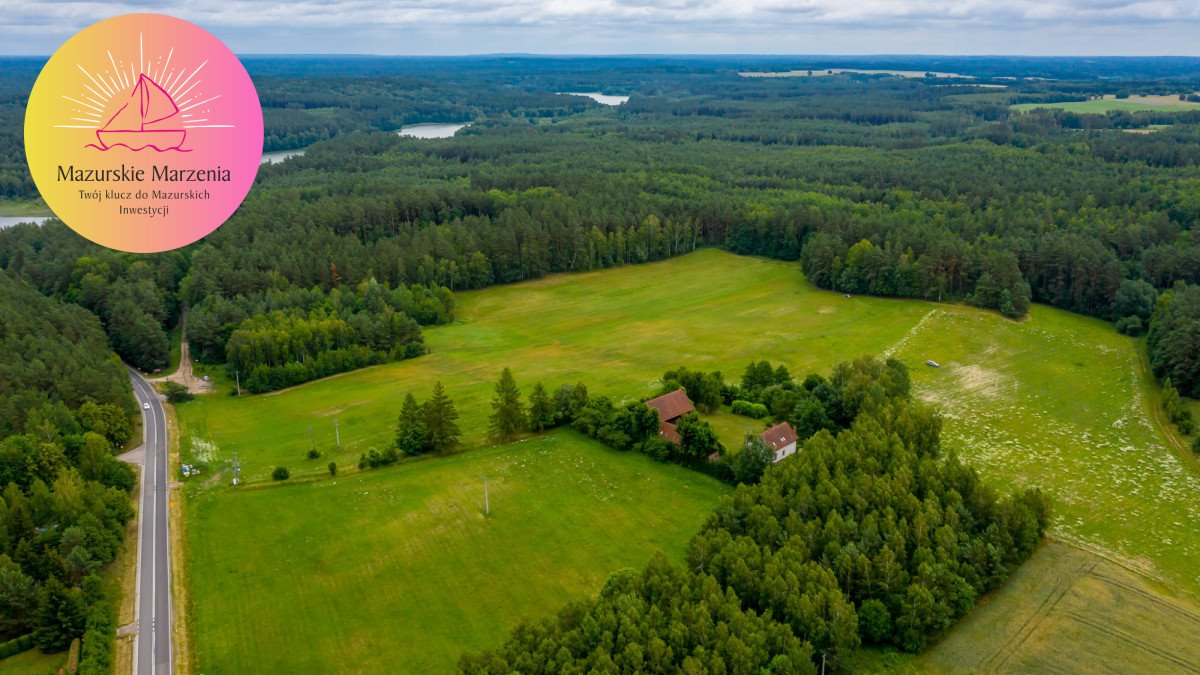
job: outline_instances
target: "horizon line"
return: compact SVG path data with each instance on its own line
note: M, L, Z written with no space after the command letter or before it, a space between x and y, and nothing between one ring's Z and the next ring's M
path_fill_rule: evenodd
M437 59L472 58L713 58L963 58L979 59L1000 58L1065 59L1150 59L1171 58L1200 59L1200 54L1161 54L1149 55L1127 54L1047 54L1013 53L974 54L964 53L920 53L898 52L852 53L701 52L623 52L601 53L541 52L499 52L444 54L405 54L330 52L237 52L238 57L267 57L382 58ZM26 54L16 53L0 53L0 58L49 58L53 53Z

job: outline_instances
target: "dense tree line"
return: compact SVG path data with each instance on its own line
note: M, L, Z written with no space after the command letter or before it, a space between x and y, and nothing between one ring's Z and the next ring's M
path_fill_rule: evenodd
M497 651L462 656L461 672L559 672L565 669L598 669L608 672L672 672L689 667L731 669L730 657L737 654L738 672L810 672L814 654L837 654L865 644L888 644L917 653L968 611L982 594L997 587L1034 549L1050 522L1050 503L1038 490L1023 490L1003 499L940 445L941 420L935 411L910 399L903 367L871 358L839 365L825 382L838 383L845 410L854 410L852 422L835 435L824 429L807 440L797 455L768 470L757 485L742 484L718 506L686 551L686 570L657 557L641 572L615 573L595 600L569 605L552 619L521 624ZM700 587L710 607L727 608L724 616L682 620ZM754 364L744 385L777 386L772 370ZM699 640L714 635L715 644Z
M448 288L419 286L390 288L370 278L351 288L334 287L327 293L317 286L307 290L294 287L280 288L228 298L218 294L207 295L189 314L188 339L199 362L228 363L229 369L246 375L246 388L253 393L269 391L356 368L425 353L420 323L444 323L452 319L453 300Z
M85 310L44 297L35 289L0 272L0 438L16 433L35 432L45 418L37 412L49 404L62 404L69 408L77 408L89 401L116 406L126 418L134 410L128 375L108 349L99 321Z
M0 499L0 641L23 637L46 652L64 651L74 639L83 638L78 672L99 674L112 671L115 611L98 572L117 555L133 512L129 497L137 478L132 468L116 460L113 452L131 437L133 406L128 374L109 349L99 320L83 308L45 297L32 287L0 271L0 485L4 486Z
M130 412L116 405L88 402L74 411L61 402L44 404L30 412L26 433L10 435L0 441L0 484L5 484L0 502L0 641L32 633L34 644L46 652L64 651L74 639L83 637L82 672L99 673L111 670L115 619L98 572L116 556L124 539L125 527L133 516L130 494L137 483L134 469L114 458L114 446L124 443L131 433Z
M612 574L595 600L574 602L562 608L554 618L520 624L507 642L494 652L463 656L458 666L461 673L645 673L815 673L811 646L798 639L787 626L742 607L737 596L723 588L712 576L694 573L670 562L658 553L642 571L625 570Z
M835 436L823 431L807 441L795 460L784 461L764 475L761 484L743 487L717 511L689 549L689 561L732 588L748 606L786 623L819 650L845 650L863 643L890 644L917 653L1030 555L1049 522L1047 499L1030 490L1003 501L981 483L978 475L951 456L942 459L938 441L940 422L934 413L904 400L871 398L850 429Z
M1200 286L1179 283L1158 298L1150 321L1147 341L1152 368L1157 376L1169 380L1180 393L1187 396L1200 397Z
M55 220L43 226L23 226L0 230L0 266L45 294L84 307L100 318L112 349L128 363L148 372L168 365L170 349L166 330L177 318L180 305L178 286L187 268L188 254L180 251L149 255L122 253L91 244Z

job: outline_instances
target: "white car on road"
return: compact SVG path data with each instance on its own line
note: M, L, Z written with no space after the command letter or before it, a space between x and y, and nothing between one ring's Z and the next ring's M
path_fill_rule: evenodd
M145 410L149 410L151 406L150 405L149 403L144 403L143 405L143 409Z

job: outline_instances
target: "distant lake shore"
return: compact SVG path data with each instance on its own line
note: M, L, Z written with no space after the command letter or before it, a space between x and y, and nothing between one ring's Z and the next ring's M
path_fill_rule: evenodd
M460 130L472 124L468 123L422 123L403 126L394 133L400 136L426 139L445 138L452 137ZM262 164L282 162L290 158L305 155L307 147L266 152L262 154Z

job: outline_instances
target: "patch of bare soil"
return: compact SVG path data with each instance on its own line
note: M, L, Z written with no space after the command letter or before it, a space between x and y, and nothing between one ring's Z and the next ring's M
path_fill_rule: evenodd
M154 383L171 381L184 385L192 394L202 394L211 391L213 387L212 383L194 375L193 371L188 342L185 335L180 344L180 361L179 368L170 375L149 380Z

